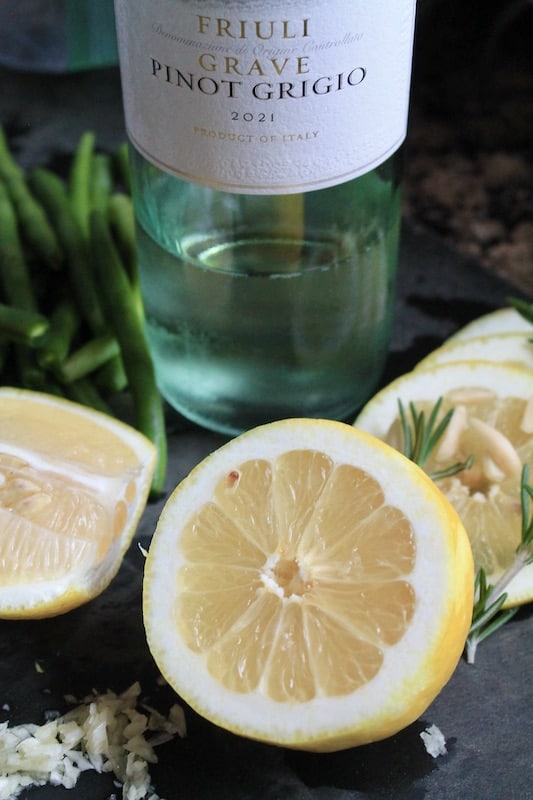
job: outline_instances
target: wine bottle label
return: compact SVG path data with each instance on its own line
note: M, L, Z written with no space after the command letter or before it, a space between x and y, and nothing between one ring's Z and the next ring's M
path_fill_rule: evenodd
M126 124L129 138L142 155L156 166L183 179L230 192L268 194L310 191L345 182L378 166L400 146L406 134L416 0L158 0L115 0L115 7Z

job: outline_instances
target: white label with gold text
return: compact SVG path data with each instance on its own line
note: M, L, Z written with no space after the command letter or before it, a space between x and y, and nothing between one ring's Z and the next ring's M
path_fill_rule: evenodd
M380 165L402 144L406 134L415 8L414 0L178 0L115 0L126 125L129 137L139 152L156 166L183 179L231 192L272 194L307 191L343 183Z

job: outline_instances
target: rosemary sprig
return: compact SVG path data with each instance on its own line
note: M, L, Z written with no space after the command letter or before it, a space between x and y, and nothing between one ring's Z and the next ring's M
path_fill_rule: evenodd
M495 587L487 583L485 570L481 567L476 574L473 614L465 649L466 659L469 664L474 664L477 646L485 639L497 630L511 618L516 613L517 608L508 609L500 612L502 606L507 598L507 593L503 592L496 597Z
M442 404L443 398L439 397L427 419L424 411L418 411L413 403L409 403L409 416L401 400L398 401L403 441L403 454L423 468L432 452L444 433L453 415L455 409L450 409L437 424L438 417ZM471 467L473 462L473 456L462 462L457 462L444 469L429 474L434 481L451 476Z
M530 509L530 504L533 499L533 487L528 484L529 467L524 464L521 475L521 541L517 548L513 562L500 578L494 586L487 584L485 571L481 567L476 575L475 590L475 598L472 621L466 644L466 659L469 664L474 663L477 647L481 642L507 622L516 612L517 608L502 610L502 606L507 598L506 588L510 582L523 567L533 562L533 513Z

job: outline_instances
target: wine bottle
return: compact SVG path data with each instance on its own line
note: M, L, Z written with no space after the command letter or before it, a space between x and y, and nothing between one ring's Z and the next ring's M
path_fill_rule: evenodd
M414 0L124 0L114 0L126 124L131 147L132 187L136 213L140 277L148 336L161 393L182 415L203 426L231 434L274 419L296 416L348 419L376 388L387 356L395 294L395 280L401 211L401 151L406 132L414 22Z

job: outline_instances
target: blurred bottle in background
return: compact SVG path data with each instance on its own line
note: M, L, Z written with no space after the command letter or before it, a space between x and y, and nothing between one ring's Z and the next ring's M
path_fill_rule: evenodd
M0 0L0 64L15 69L42 72L57 73L111 66L117 63L117 54L113 0Z

